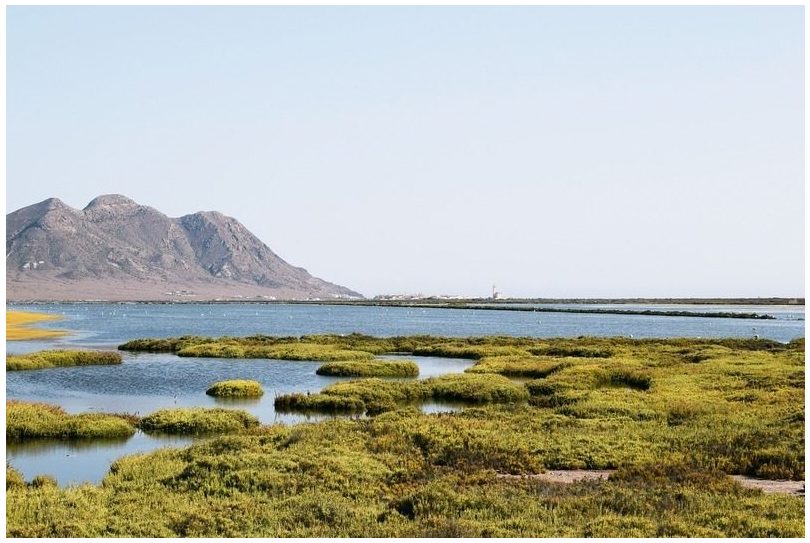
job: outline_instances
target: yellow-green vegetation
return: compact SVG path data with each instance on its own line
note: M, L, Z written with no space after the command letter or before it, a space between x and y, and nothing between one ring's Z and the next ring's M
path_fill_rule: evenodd
M375 414L395 409L403 404L421 402L431 399L475 403L505 403L526 402L529 396L527 391L524 387L498 375L452 374L419 381L387 381L377 378L364 379L333 384L323 389L321 393L304 395L299 393L279 396L275 399L275 408L281 410L348 412Z
M190 357L232 358L255 359L253 358L288 360L311 361L366 360L373 358L372 354L361 351L353 351L333 348L327 345L286 344L268 345L242 345L223 342L214 342L186 347L177 352L177 356Z
M234 398L247 397L252 398L261 397L264 393L260 383L253 380L227 380L214 383L206 392L206 394L217 397L229 397Z
M607 349L590 348L584 347L560 346L541 346L537 347L529 347L526 349L530 354L537 355L564 357L593 358L609 358L613 354L611 350Z
M415 377L419 375L419 367L414 361L394 361L370 360L359 362L355 361L335 362L330 362L321 366L316 370L316 374L327 376L360 377Z
M48 350L21 355L8 355L6 362L6 371L30 370L60 367L91 365L113 365L122 363L122 356L116 352L92 351Z
M439 400L479 403L516 403L525 402L529 396L527 390L522 386L500 375L451 374L424 380L425 385L429 387L432 399Z
M804 533L804 499L744 489L720 471L694 464L687 456L644 451L638 444L629 445L638 461L626 464L607 481L566 485L529 478L500 476L505 473L534 472L565 451L560 448L570 447L569 453L595 451L594 442L580 443L576 435L583 427L569 428L555 416L527 406L516 411L492 407L456 415L427 416L410 410L392 412L371 419L326 421L322 423L258 428L247 434L217 437L181 450L167 449L116 460L101 486L66 487L22 485L18 476L7 490L7 535L21 537L521 537L802 537ZM604 428L603 436L615 435L609 445L623 442L615 428ZM545 429L540 448L528 436Z
M6 487L7 489L15 487L20 488L24 487L26 483L21 473L12 467L7 463L6 472Z
M502 356L485 357L466 371L472 373L495 373L508 376L517 377L543 378L570 366L573 362L564 360L543 358L526 355L509 355Z
M14 476L7 489L7 534L12 536L387 537L722 537L804 537L804 499L741 488L728 474L799 480L804 479L804 340L783 344L766 340L706 339L635 340L623 338L550 339L510 338L385 338L317 336L300 342L371 353L428 351L446 356L464 355L477 360L470 373L420 381L364 379L334 384L317 394L277 398L278 403L348 406L347 411L366 411L376 416L288 426L252 427L231 435L200 441L189 448L126 457L115 462L102 485L62 489L46 484L26 484ZM563 485L530 477L546 469L618 469L611 479ZM408 405L436 397L480 402L454 413L427 415ZM516 383L504 375L517 368L533 379ZM588 356L594 351L609 352L609 356Z
M132 418L126 415L92 414L88 413L72 415L68 414L60 407L39 403L32 403L16 401L6 401L6 440L20 440L36 438L74 439L128 437L135 432Z
M57 315L32 312L12 311L6 311L6 341L43 339L59 337L66 335L65 331L43 329L32 326L41 322L59 320L61 317Z
M196 345L187 347L177 352L177 356L190 357L261 359L296 360L301 361L332 361L355 360L367 360L373 358L372 354L361 351L342 350L323 345L282 344L266 346L249 346L218 342Z
M215 338L196 336L183 336L179 337L174 337L158 339L150 338L132 340L119 346L119 350L146 352L176 352L188 346L199 344L216 342Z
M357 361L374 359L374 353L365 350L355 349L342 345L312 341L308 341L303 338L279 338L268 336L253 336L241 338L224 337L212 338L187 336L178 338L132 340L118 347L122 350L157 352L173 352L179 356L190 357L259 359L270 359L304 361Z
M338 350L360 351L375 355L392 352L405 352L430 356L458 357L476 359L495 356L522 355L533 355L576 358L607 358L627 353L629 349L649 348L653 350L666 347L675 348L687 351L718 348L736 349L750 351L780 351L803 348L804 339L800 338L788 344L766 339L723 338L719 339L670 338L662 339L600 338L539 338L499 336L456 338L424 335L388 337L377 337L354 333L346 335L308 335L299 337L256 335L244 337L222 337L218 338L190 336L138 339L120 345L118 349L130 351L165 352L178 352L194 346L216 344L246 347L299 345L308 347L323 346Z
M216 408L171 408L159 410L141 419L138 426L142 430L149 433L156 432L160 433L189 435L242 432L259 424L258 419L245 411Z

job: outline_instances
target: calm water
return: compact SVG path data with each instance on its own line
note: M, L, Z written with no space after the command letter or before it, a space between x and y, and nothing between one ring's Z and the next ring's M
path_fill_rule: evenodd
M191 444L192 438L184 436L149 436L139 431L129 439L110 440L57 441L53 440L38 440L21 443L6 443L6 460L28 480L39 474L48 474L56 477L61 486L85 482L100 483L113 461L125 455L152 451L164 447L178 447Z
M804 307L756 306L671 306L675 309L751 312L773 314L777 320L759 320L547 313L309 305L210 304L176 305L153 304L40 304L7 306L11 309L38 311L64 315L63 321L45 323L41 326L71 331L68 337L45 341L10 342L6 349L13 354L49 348L113 348L127 340L144 337L165 337L189 334L214 336L255 334L288 335L358 332L381 336L428 334L449 336L498 335L546 337L597 336L671 337L750 337L754 334L784 342L804 335ZM6 378L6 398L55 403L70 412L129 412L144 415L165 407L196 406L242 408L256 415L264 423L295 423L324 417L276 413L273 407L274 395L292 392L317 391L341 379L315 375L319 362L179 358L169 354L124 354L124 364L117 366L93 366L7 373ZM85 481L100 482L112 461L123 455L188 444L192 438L153 437L138 433L131 438L117 441L71 442L40 441L23 444L7 444L7 459L29 479L40 472L54 475L61 484ZM234 378L254 379L262 383L266 393L261 399L223 402L203 393L214 381ZM420 365L420 378L463 371L471 361L408 356ZM458 406L431 404L422 406L425 411L449 410ZM616 306L587 306L631 309L628 305ZM631 306L643 309L663 306Z
M201 406L243 409L254 414L265 424L279 423L287 424L325 419L329 415L310 415L276 412L273 403L276 395L294 392L317 392L326 386L347 378L318 376L314 372L323 363L292 361L183 358L168 354L123 353L124 359L122 365L57 368L42 370L11 372L6 374L6 398L42 402L61 406L70 413L91 412L129 412L143 416L161 408ZM28 479L43 472L54 475L61 484L86 481L100 483L112 461L124 455L148 451L167 446L185 445L193 440L187 437L155 437L138 432L134 437L119 440L62 442L43 440L21 444L7 442L7 460ZM227 400L208 397L204 391L216 381L237 378L252 379L261 382L266 394L259 399ZM473 364L468 360L424 357L403 357L390 355L383 358L413 360L420 366L420 379L462 371ZM458 409L457 405L431 402L421 405L424 412L437 412Z
M41 370L10 372L6 374L6 392L8 398L29 401L38 401L59 405L70 413L89 412L128 412L144 416L160 408L197 406L238 408L251 412L265 424L280 423L286 424L318 419L324 417L276 412L273 406L275 396L295 392L317 392L329 385L348 378L320 376L315 373L321 362L284 361L280 360L184 358L168 354L122 353L125 361L120 365L70 367ZM266 393L259 399L220 399L206 395L205 391L215 382L227 379L251 379L261 383ZM413 357L385 356L416 361L420 368L420 379L450 373L461 372L474 363L469 360L427 357Z
M662 309L751 312L774 315L777 320L766 320L625 315L549 313L422 308L255 304L40 304L7 306L14 309L48 312L65 316L66 320L44 326L73 331L70 337L56 341L57 345L115 346L131 339L146 337L165 337L189 334L210 336L263 334L276 335L298 335L324 333L346 334L356 332L379 336L426 334L461 337L466 336L497 335L540 337L613 336L654 337L750 337L754 334L784 342L804 335L804 308L800 306L657 306L627 305L586 307L629 309ZM42 342L19 342L8 347L15 352L42 348Z

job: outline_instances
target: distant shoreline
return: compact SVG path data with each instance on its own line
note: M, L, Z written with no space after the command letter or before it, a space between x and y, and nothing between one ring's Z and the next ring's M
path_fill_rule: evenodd
M155 304L226 304L230 303L253 304L290 304L388 306L421 305L428 304L454 306L465 304L489 304L493 305L514 304L557 304L598 305L609 304L614 305L635 304L658 305L779 305L804 307L806 298L767 297L759 298L504 298L500 299L484 298L450 298L426 297L407 299L335 299L331 300L315 299L282 299L274 300L250 298L168 299L112 300L91 299L85 300L7 300L7 304L18 305L59 304L78 304L107 303L130 304L134 303Z
M104 301L22 302L7 302L11 304L27 303L33 305L51 303L76 304L98 304L102 303L178 305L211 304L313 305L332 306L394 307L424 309L454 309L496 311L611 315L707 318L753 319L758 320L775 320L774 316L762 313L723 311L691 311L672 309L633 309L570 307L536 307L542 304L598 305L603 304L688 305L794 305L802 308L804 299L798 299L793 303L788 303L786 299L742 299L726 300L716 299L696 301L675 300L640 301L643 299L625 299L621 301L587 301L580 299L575 302L569 300L543 301L520 299L509 299L501 300L483 299L451 300L435 299L401 300L238 300L150 301L130 301L108 302Z

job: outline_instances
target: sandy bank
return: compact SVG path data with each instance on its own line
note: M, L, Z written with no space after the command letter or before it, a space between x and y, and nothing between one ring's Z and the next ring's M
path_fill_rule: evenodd
M50 330L33 327L33 325L39 322L61 320L60 316L49 314L29 312L13 311L6 311L6 341L22 340L44 339L65 336L66 332L55 330Z

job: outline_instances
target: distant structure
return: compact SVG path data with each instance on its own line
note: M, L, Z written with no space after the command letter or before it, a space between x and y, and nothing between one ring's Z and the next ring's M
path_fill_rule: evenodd
M496 286L497 285L493 284L492 289L492 299L495 300L499 299L502 297L502 293L498 291Z
M416 294L383 294L374 296L373 300L386 301L398 301L421 300L462 300L466 297L459 295L449 295L445 294L437 295L427 295L420 293Z

